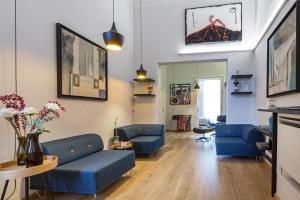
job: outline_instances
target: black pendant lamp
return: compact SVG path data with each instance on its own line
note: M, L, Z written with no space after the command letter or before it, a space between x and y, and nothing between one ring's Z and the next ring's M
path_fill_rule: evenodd
M200 88L199 84L198 86L198 81L196 79L196 85L194 87L195 90L199 90Z
M115 13L114 11L115 7L114 0L113 1L113 23L111 28L110 31L106 32L103 33L103 38L107 49L116 51L121 50L124 42L124 36L117 31L115 23Z
M142 11L141 0L140 1L140 26L141 30L140 30L141 35L140 39L141 39L140 45L141 43L141 64L139 69L137 70L136 71L136 72L138 79L145 79L146 77L147 72L143 67L143 63L142 65L143 61L143 36L142 38L143 33L142 30L143 32L142 25Z
M198 65L196 69L195 83L194 89L197 91L200 89L200 85L199 87L197 78L198 74Z

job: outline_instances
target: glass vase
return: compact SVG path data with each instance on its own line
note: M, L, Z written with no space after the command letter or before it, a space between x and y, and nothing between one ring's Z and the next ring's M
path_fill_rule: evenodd
M17 164L18 166L22 166L25 165L26 159L25 154L26 156L26 151L27 137L25 136L20 136L22 137L18 137L18 141L17 156Z
M33 133L35 134L28 134L28 138L26 150L26 167L31 167L43 164L43 153L42 148L39 142L39 134Z

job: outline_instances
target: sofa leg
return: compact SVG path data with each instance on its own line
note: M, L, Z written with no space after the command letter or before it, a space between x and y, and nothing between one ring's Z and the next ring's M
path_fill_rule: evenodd
M98 199L97 198L97 194L94 194L93 197L94 200Z
M132 172L132 169L130 169L130 171L128 173L129 175L127 176L131 176ZM127 174L127 173L126 173L126 174Z
M218 155L218 160L220 161L224 160L223 159L221 155Z
M260 162L261 158L260 156L256 156L256 162Z

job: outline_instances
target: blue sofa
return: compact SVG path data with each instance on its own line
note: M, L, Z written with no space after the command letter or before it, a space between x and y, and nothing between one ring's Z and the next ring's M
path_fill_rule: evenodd
M64 192L96 195L96 193L102 190L115 181L121 176L135 166L135 155L133 151L121 151L103 150L103 142L100 136L96 134L86 134L78 136L63 139L47 142L42 144L43 150L45 155L57 155L59 158L59 163L57 167L49 172L47 174L50 184L51 191L58 192ZM42 174L40 175L31 177L30 181L31 189L44 190L46 188Z
M117 134L118 134L121 141L129 141L133 143L133 147L134 151L138 154L149 154L151 155L158 151L165 143L164 129L164 125L144 124L134 124L136 125L131 125L117 128Z
M247 124L220 124L216 126L216 140L215 138L216 145L216 149L217 155L221 155L238 156L253 157L260 156L261 152L256 148L256 142L261 142L265 141L263 136L253 125Z

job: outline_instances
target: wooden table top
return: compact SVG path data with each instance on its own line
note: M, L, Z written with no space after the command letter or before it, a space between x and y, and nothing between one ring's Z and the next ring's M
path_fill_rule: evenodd
M0 164L0 180L8 180L21 178L28 177L44 173L53 169L58 165L58 158L57 156L47 155L49 156L44 156L44 159L43 164L37 166L26 168L26 166L17 166L17 162L16 160L10 161L3 163Z

